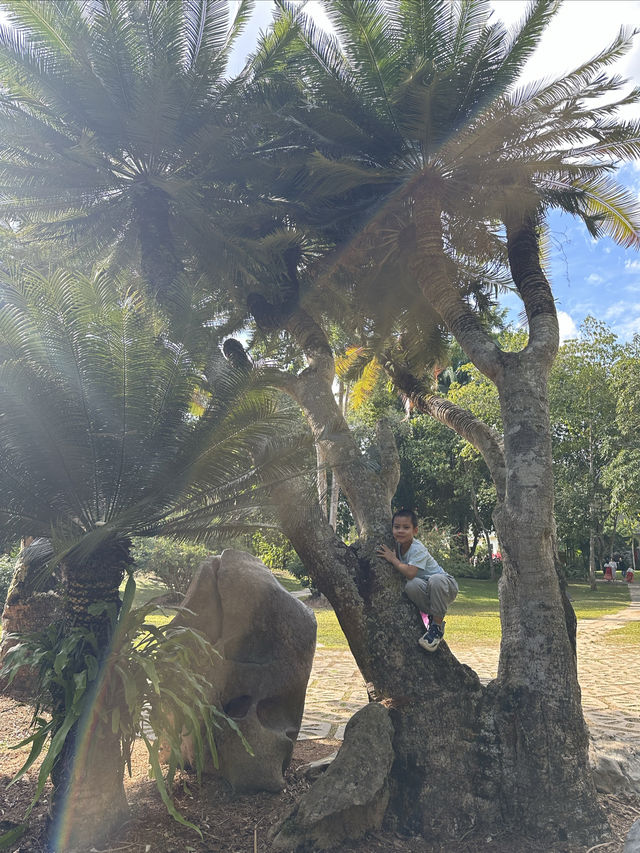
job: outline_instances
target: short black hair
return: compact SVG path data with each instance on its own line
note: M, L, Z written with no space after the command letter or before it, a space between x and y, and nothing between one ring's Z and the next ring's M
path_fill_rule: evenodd
M396 517L406 517L410 519L414 528L418 528L418 519L416 514L414 511L406 509L400 509L395 512L392 517L392 524Z

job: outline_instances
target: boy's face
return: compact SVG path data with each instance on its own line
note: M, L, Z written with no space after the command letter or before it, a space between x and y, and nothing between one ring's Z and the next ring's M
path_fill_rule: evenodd
M417 534L418 528L413 526L413 524L410 518L406 516L398 516L393 520L392 529L392 534L396 542L403 544L410 543Z

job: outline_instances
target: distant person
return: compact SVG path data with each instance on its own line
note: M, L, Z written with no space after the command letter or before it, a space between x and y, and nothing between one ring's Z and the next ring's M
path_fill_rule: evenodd
M435 652L443 638L445 626L444 617L450 604L458 595L458 585L455 579L440 566L421 541L416 538L418 531L417 515L412 511L403 509L394 513L392 520L392 534L396 543L395 552L383 544L377 546L376 553L388 562L407 579L404 590L407 595L420 611L428 615L429 623L426 633L418 640L418 644L426 651Z
M612 559L605 563L603 571L604 575L604 580L609 583L615 582L617 567L616 562Z
M634 571L632 567L633 566L628 566L626 572L625 579L628 584L633 583L634 577Z

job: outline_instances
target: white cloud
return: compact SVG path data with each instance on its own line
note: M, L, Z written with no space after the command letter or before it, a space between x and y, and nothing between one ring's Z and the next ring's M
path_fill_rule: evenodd
M601 275L593 273L587 277L586 282L593 284L598 284L603 283L605 279Z
M634 307L635 313L628 313L624 320L613 326L613 330L621 342L631 341L633 337L640 329L640 305L636 304Z
M631 337L633 333L640 329L640 302L632 302L624 300L620 300L606 307L602 318L608 323L612 324L614 332L621 337Z
M540 46L528 62L519 82L528 82L557 76L573 69L585 61L597 55L614 40L623 25L629 32L636 27L640 16L640 0L608 0L604 2L593 2L589 0L572 0L563 5L555 16L541 39ZM612 70L632 80L640 75L640 37L637 37L628 53L612 66ZM510 27L522 19L528 4L522 0L491 0L497 15ZM636 104L624 109L625 118L640 117L640 106Z
M625 270L638 271L640 272L640 260L636 260L626 259L624 266Z
M578 331L576 324L571 316L567 312L560 310L557 313L558 317L560 337L560 341L561 343L568 339L577 337Z

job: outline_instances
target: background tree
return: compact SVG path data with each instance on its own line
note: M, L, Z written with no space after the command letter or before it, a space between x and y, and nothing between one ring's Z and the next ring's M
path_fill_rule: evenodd
M574 539L585 529L588 533L589 573L591 588L596 590L595 571L603 556L601 537L606 516L611 505L609 490L604 487L603 476L614 455L619 435L616 412L616 395L612 383L614 365L620 355L621 349L615 336L605 324L589 316L580 327L580 336L562 346L551 373L549 391L554 442L554 468L559 536L564 542L581 544Z
M640 412L640 335L636 334L631 341L618 353L618 357L612 368L612 393L615 400L618 438L610 450L610 461L603 476L603 483L610 491L612 505L621 516L625 535L637 537L640 532L640 453L636 426Z

